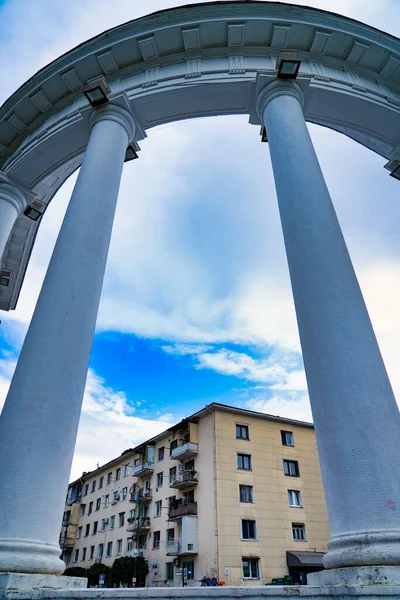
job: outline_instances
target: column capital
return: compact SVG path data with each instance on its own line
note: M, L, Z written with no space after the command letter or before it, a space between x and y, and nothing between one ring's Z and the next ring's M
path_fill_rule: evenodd
M128 136L128 141L131 142L136 132L136 124L134 118L128 110L114 103L110 102L94 110L90 118L90 128L92 129L97 122L104 120L110 120L118 123L124 128Z
M267 85L260 91L256 100L256 111L258 116L262 123L264 122L263 116L265 108L270 101L278 96L286 95L295 97L303 107L304 103L304 95L299 85L292 81L275 80Z
M0 183L0 198L10 203L17 211L20 216L26 207L28 202L26 196L16 187L11 184L3 182L5 183Z

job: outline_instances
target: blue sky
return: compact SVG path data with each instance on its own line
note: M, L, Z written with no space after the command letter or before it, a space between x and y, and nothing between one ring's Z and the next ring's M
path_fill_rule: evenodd
M72 476L108 460L210 402L216 401L308 421L311 417L267 144L260 144L258 128L247 124L247 117L224 117L171 124L151 130L141 145L140 159L125 166L94 342ZM398 357L400 286L400 186L383 168L385 160L335 132L311 125L310 129L368 306L395 393L400 397ZM149 12L185 3L162 0L109 1L7 0L0 3L1 103L36 70L68 49L103 30ZM4 399L75 179L71 177L54 199L43 220L16 312L1 314L0 341L0 406ZM400 34L400 4L395 0L338 0L335 11L361 20L396 35ZM302 3L329 10L330 1L311 1Z

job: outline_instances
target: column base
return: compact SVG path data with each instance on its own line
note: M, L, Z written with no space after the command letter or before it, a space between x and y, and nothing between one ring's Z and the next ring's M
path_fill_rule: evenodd
M30 598L33 594L39 590L46 590L48 591L60 589L77 590L87 587L87 579L78 577L66 577L54 575L27 574L11 572L0 573L0 600L6 599L10 596L15 597L15 593L23 592L23 597Z
M0 539L0 572L47 574L60 575L65 569L65 564L60 558L61 551L58 544L48 544L41 542L36 542L31 540L17 539Z
M336 535L331 537L328 542L328 551L323 560L324 567L329 570L346 568L347 567L358 567L363 568L367 566L400 566L400 530L371 530L370 531Z
M400 571L400 566L370 566L360 567L347 567L335 569L330 569L314 573L307 574L307 584L310 586L370 586L400 586ZM400 587L398 591L400 597Z

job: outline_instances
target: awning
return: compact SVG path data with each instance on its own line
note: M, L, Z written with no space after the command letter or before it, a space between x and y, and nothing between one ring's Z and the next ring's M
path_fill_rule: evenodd
M323 567L323 560L324 553L318 552L312 552L300 551L296 552L292 551L286 551L287 559L287 563L288 567Z

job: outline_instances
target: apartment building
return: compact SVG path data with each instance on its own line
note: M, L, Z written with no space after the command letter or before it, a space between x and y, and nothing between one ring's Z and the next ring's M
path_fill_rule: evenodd
M188 585L198 585L203 576L215 577L229 585L262 585L289 575L298 583L305 582L306 573L321 569L329 532L314 430L311 424L213 403L155 437L132 449L69 485L60 539L62 557L68 565L88 567L96 561L110 565L120 556L144 555L149 564L148 586L181 585L183 572Z

